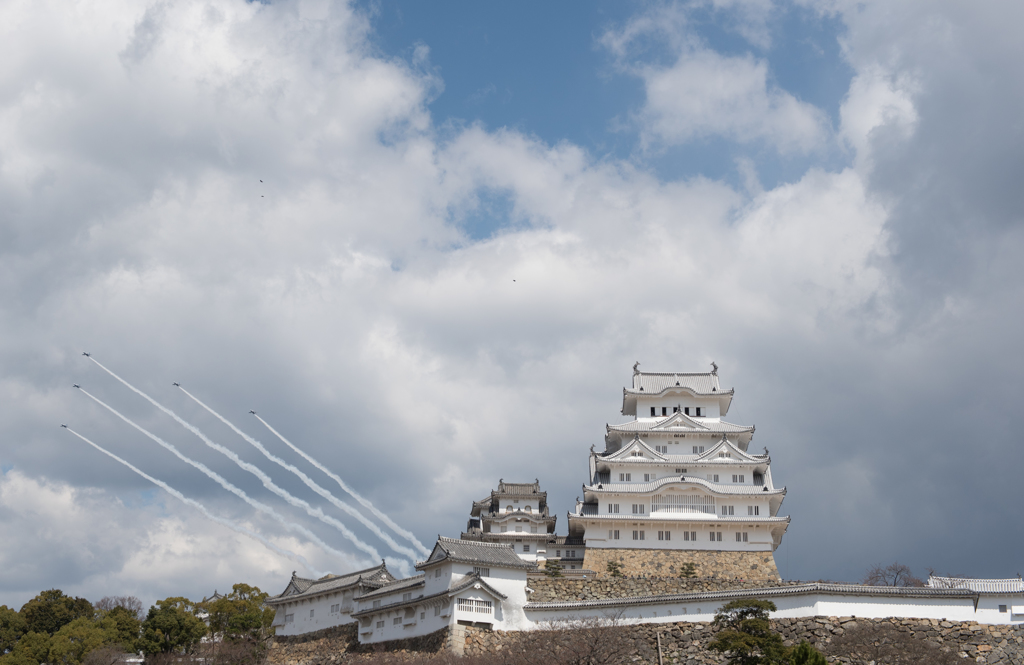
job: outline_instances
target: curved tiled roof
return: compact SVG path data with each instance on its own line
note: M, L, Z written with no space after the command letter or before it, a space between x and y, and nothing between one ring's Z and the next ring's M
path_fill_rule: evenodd
M510 545L448 538L439 536L433 551L428 559L415 565L418 570L445 560L462 563L508 568L519 568L531 570L536 568L536 563L524 561L516 554Z
M632 379L632 387L625 390L633 392L642 392L646 394L657 393L670 388L686 388L698 394L712 394L731 393L732 390L722 392L717 373L709 372L685 373L669 373L635 372Z
M968 589L980 593L1024 593L1024 581L1020 578L992 579L958 578L930 576L927 583L930 588L949 589Z
M615 514L597 513L590 515L579 513L569 513L567 517L591 520L619 521L646 522L658 521L687 522L746 523L787 524L791 521L791 517L747 516L722 516L714 513L703 514L699 513L656 513L634 514L627 513Z
M387 569L385 563L376 566L344 575L329 575L319 579L310 579L298 577L294 572L285 593L266 599L268 604L287 602L300 598L306 598L343 588L360 584L365 586L378 587L395 579ZM287 593L289 589L294 589L293 593Z
M786 488L769 488L766 492L763 487L749 485L736 485L710 482L697 477L675 475L644 483L602 483L600 489L595 485L584 485L583 490L601 493L629 493L636 494L654 492L668 485L681 482L697 484L714 494L727 495L742 495L757 496L786 494Z
M658 429L658 425L665 421L670 420L672 416L651 418L645 417L617 425L606 425L606 430L611 431L629 433L640 432L663 431L669 433L679 430L688 433L694 432L699 433L740 433L753 432L756 427L739 425L719 420L707 420L702 418L699 420L695 417L690 418L696 426L692 427L681 425Z
M393 581L379 588L361 595L356 598L356 600L364 600L385 595L406 589L414 588L425 584L425 575L421 574L407 578Z
M560 601L528 603L524 606L527 611L566 610L589 608L608 608L679 602L708 601L725 601L741 598L768 598L804 595L814 593L828 593L855 596L887 596L899 598L977 598L977 592L967 589L940 589L924 587L880 587L845 584L811 583L790 586L650 596L643 596L585 601Z
M500 479L498 488L496 494L518 495L547 494L540 491L539 479L531 483L508 483Z
M455 595L478 584L494 596L502 600L507 600L507 596L498 591L490 585L476 572L465 577L454 586L436 593L407 600L398 601L374 608L368 608L352 613L352 617L361 617L399 608L406 606L426 603ZM367 597L363 596L360 600Z

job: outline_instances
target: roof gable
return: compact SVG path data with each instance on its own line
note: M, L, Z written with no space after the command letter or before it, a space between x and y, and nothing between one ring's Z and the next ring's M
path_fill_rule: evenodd
M681 411L676 412L650 427L653 430L665 429L672 428L683 428L699 430L707 430L708 427L692 419Z
M454 562L503 568L527 569L532 570L536 568L535 563L525 561L518 556L510 545L506 544L481 542L449 538L439 536L433 551L426 561L416 564L416 569L421 569L435 565L447 560Z
M729 460L756 463L763 463L764 459L758 459L743 451L723 436L719 442L712 446L702 454L698 456L697 460L703 462L712 462Z
M640 460L655 461L667 461L667 456L657 452L636 436L634 439L615 452L602 458L603 460L622 461Z

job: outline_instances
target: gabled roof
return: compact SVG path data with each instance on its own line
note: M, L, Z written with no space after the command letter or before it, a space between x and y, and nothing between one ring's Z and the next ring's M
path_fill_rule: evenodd
M658 432L656 431L695 433L740 433L753 432L755 427L735 424L720 420L698 419L687 416L679 412L666 417L642 418L616 425L606 424L606 431L631 433L636 432Z
M643 459L641 457L633 455L633 451L639 451L643 453L643 458L650 460L663 461L667 461L667 456L657 452L636 436L633 440L621 447L619 450L601 457L602 461L626 461Z
M723 458L718 457L719 453L726 452L732 457L726 459L737 460L745 462L758 463L762 463L766 461L764 456L756 456L750 455L730 442L724 437L714 445L709 447L704 453L699 455L695 460L699 462L709 462L716 461Z
M407 600L398 601L377 607L366 608L353 613L352 616L357 618L377 613L399 609L406 606L413 606L440 602L445 599L450 598L470 588L477 587L485 591L499 601L507 599L507 596L498 591L490 585L477 573L473 573L464 577L449 588L436 593ZM368 596L363 596L358 599L363 600Z
M941 589L966 589L980 593L1024 593L1024 581L1020 578L986 579L945 577L930 576L927 583L927 587Z
M627 390L649 394L661 392L666 389L679 387L688 389L696 394L715 394L722 392L717 371L707 372L677 372L673 373L643 372L638 370L633 373L631 388L627 388Z
M446 560L453 562L492 567L524 569L532 570L536 568L536 563L525 561L518 556L510 545L448 538L439 536L431 555L425 561L414 565L418 571Z
M389 595L389 594L425 585L425 577L422 573L411 577L393 581L379 588L363 594L356 598L360 601L377 597Z
M369 588L375 588L396 580L386 567L384 562L376 566L344 575L328 575L319 579L310 579L298 577L294 570L291 579L285 589L280 595L266 599L268 604L287 602L300 598L307 598L357 585Z
M540 491L539 478L532 483L508 483L500 478L497 494L519 495L547 494Z

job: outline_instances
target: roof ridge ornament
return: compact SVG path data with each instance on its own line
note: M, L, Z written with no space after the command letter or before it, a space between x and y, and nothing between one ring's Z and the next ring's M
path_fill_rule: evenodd
M718 365L713 361L711 362L712 370L711 374L717 376L718 372Z
M636 361L633 366L633 372L634 376L640 374L639 367L641 362L637 361Z

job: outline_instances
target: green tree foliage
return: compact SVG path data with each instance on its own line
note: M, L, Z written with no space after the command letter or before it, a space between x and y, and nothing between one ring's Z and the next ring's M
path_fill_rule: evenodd
M264 658L274 634L272 625L276 610L263 604L268 594L255 587L244 584L235 584L231 593L206 604L203 609L207 610L210 629L215 639L215 644L219 642L221 646L218 661L241 663L260 663Z
M207 627L203 620L196 616L197 608L190 600L180 597L172 597L160 601L149 609L148 615L142 625L142 636L139 642L142 651L149 655L164 653L176 653L183 654L192 652L201 639L207 632Z
M27 631L27 624L21 614L3 604L0 608L0 655L6 654L12 651L17 643Z
M543 571L546 576L554 578L557 577L562 577L562 566L559 560L553 559L547 559L545 562L544 571Z
M608 573L613 577L623 577L622 568L621 563L614 561L608 561L606 568Z
M50 636L44 633L28 632L22 636L10 653L0 657L0 665L38 665L47 661L50 647Z
M826 657L815 649L811 644L806 641L802 641L799 645L792 650L790 660L792 665L827 665Z
M106 617L97 621L90 618L81 617L65 625L51 638L47 662L51 665L80 665L87 654L92 651L101 647L118 643L118 632L116 623L111 619Z
M42 592L23 606L19 612L25 621L27 631L31 632L44 633L51 636L58 632L60 628L79 618L93 618L94 610L90 602L83 598L73 598L66 595L59 589L53 589Z
M134 611L124 607L116 606L105 614L104 619L110 621L114 627L117 635L116 642L127 652L139 652L139 642L141 634L142 623Z
M682 564L680 570L679 577L684 578L696 578L696 565L692 562L687 562Z
M739 599L722 606L714 619L714 623L722 627L715 640L708 645L712 649L730 655L730 662L742 665L782 665L788 663L788 655L781 636L772 631L769 620L769 612L777 610L775 604L770 601L754 599Z

